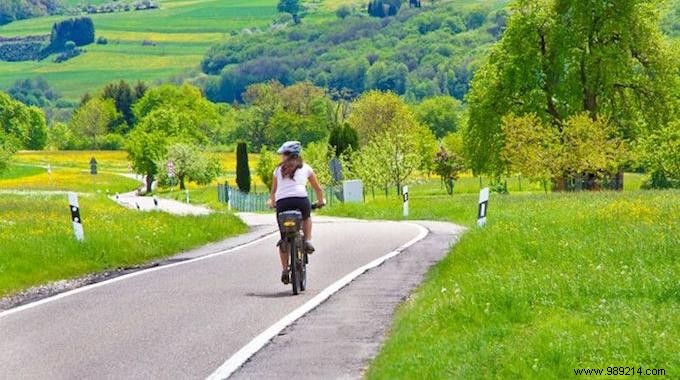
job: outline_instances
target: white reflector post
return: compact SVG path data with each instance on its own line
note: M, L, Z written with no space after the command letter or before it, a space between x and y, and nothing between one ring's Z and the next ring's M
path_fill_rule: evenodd
M409 199L408 186L404 186L403 189L403 213L405 218L408 218L409 212Z
M478 212L478 218L477 223L479 227L483 227L486 222L486 218L488 207L489 193L489 189L488 187L481 190L480 192Z
M70 210L73 227L75 236L78 241L84 241L84 232L81 218L77 193L73 192L69 192L68 194Z

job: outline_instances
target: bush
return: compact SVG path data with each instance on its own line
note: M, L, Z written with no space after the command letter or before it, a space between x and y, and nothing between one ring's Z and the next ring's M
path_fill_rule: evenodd
M351 15L352 13L352 8L347 5L341 5L336 11L336 16L340 19L344 19Z
M107 135L100 141L99 146L102 150L123 150L125 143L125 138L118 134L111 133Z
M237 162L236 173L236 182L238 187L242 192L249 193L251 186L251 181L249 165L248 158L247 145L244 141L237 144L236 158Z
M99 38L98 36L96 43L100 45L107 45L108 43L108 39L106 37L100 36Z
M19 61L38 60L45 57L44 51L48 45L49 42L47 36L29 36L27 37L19 37L7 39L0 37L0 61L18 62Z

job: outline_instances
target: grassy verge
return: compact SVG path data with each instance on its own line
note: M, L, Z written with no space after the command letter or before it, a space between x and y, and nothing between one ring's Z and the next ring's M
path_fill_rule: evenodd
M63 196L28 196L0 195L0 239L2 246L0 253L0 297L34 285L118 267L139 264L246 231L247 227L235 216L225 213L216 213L205 217L178 216L157 212L140 212L123 208L102 196L87 195L81 196L80 203L86 238L85 242L79 243L73 237L67 199Z
M680 192L661 192L602 193L492 196L488 226L482 230L472 228L447 258L431 271L426 282L398 311L389 339L367 373L368 379L417 378L562 378L574 376L573 369L581 367L636 366L646 368L663 368L674 377L680 370L680 358L677 354L677 343L680 339L680 260ZM468 225L474 225L476 196L411 198L412 217L449 220ZM359 217L397 219L401 217L400 200L381 201L358 207L348 206L327 210L332 214Z

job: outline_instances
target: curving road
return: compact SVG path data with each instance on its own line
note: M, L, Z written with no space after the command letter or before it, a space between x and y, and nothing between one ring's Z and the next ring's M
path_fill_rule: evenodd
M342 277L419 236L423 229L415 224L391 222L368 222L317 218L314 240L318 253L311 257L308 291L304 295L293 297L289 287L279 283L280 267L274 246L279 236L273 234L234 249L126 276L85 288L20 309L0 313L0 379L139 378L206 378L255 337ZM270 223L272 216L251 218L251 224Z

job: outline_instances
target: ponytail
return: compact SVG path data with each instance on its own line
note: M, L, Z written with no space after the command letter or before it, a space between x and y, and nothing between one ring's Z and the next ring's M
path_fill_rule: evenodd
M297 155L286 155L285 160L281 163L280 167L282 179L287 177L293 179L295 174L298 169L302 168L304 163L302 158Z

